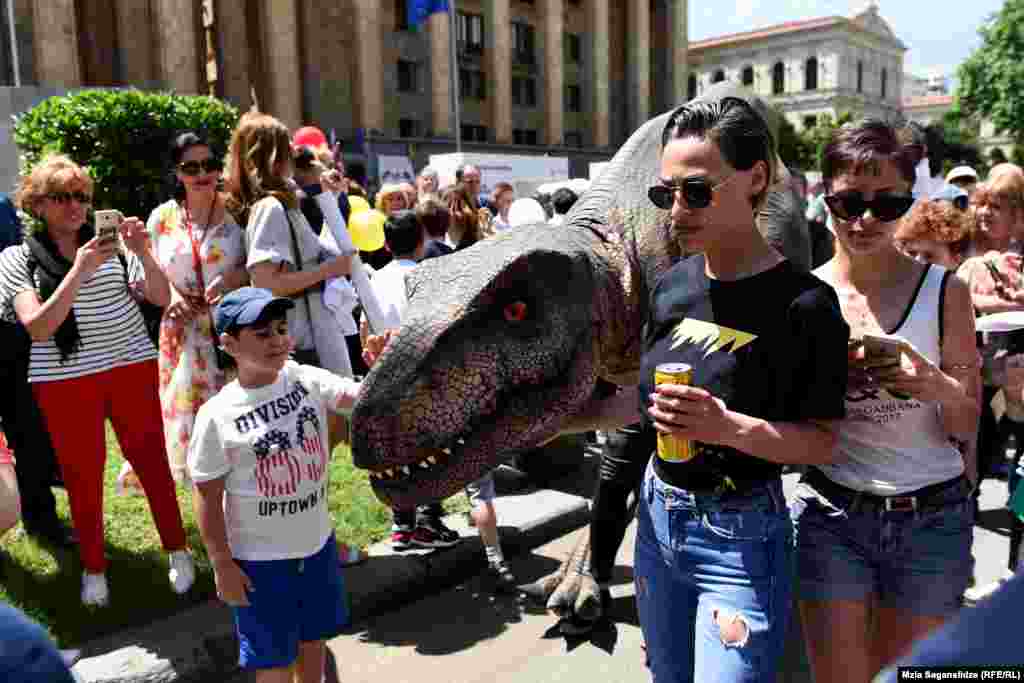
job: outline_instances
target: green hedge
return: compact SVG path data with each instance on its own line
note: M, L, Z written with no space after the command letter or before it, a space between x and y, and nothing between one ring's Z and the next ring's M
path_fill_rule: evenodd
M224 153L239 117L237 109L223 101L208 96L188 96L132 90L86 90L63 96L49 98L15 119L14 138L21 154L21 172L31 169L48 152L62 152L88 169L96 184L94 208L117 208L127 215L136 215L144 220L155 206L167 199L172 188L169 167L169 148L174 135L187 130L199 131L215 146L215 153Z

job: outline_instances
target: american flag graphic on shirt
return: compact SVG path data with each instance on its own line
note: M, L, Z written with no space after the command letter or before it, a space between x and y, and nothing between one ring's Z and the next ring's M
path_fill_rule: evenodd
M327 462L327 450L322 442L320 431L320 420L313 408L306 406L300 411L296 421L299 444L306 457L305 471L309 479L314 482L318 482L323 476L326 470Z
M257 465L255 474L258 489L263 496L270 497L295 494L303 478L302 468L298 458L292 453L291 440L287 433L281 430L273 429L256 441L253 447L257 460Z

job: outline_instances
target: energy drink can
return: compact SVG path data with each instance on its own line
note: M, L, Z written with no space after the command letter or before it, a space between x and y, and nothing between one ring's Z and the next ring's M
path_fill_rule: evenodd
M659 457L666 462L687 462L694 457L695 452L692 441L674 435L659 433L657 435L657 452ZM656 366L654 376L654 386L661 384L673 384L690 385L692 381L692 368L689 364L677 363L667 363Z

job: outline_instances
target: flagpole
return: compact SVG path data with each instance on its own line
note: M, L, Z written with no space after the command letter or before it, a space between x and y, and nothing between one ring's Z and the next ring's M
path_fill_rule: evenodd
M454 134L456 142L456 148L458 153L462 152L460 100L457 52L457 26L455 6L456 0L448 0L448 10L450 25L450 88L452 95L452 102L454 118Z

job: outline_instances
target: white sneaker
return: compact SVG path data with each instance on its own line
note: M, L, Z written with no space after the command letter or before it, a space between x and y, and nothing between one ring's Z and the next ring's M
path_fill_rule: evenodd
M178 594L183 594L191 588L195 580L195 569L193 559L190 553L185 550L181 550L170 553L169 558L169 579L173 590Z
M84 572L82 576L82 584L81 599L83 604L87 606L105 606L109 604L109 590L105 574L102 573L96 574Z

